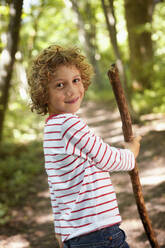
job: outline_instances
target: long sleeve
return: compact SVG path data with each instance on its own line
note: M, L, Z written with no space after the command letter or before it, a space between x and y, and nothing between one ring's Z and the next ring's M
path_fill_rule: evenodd
M132 170L135 165L135 161L134 154L130 150L126 149L118 149L107 144L103 142L101 138L93 134L89 128L80 118L75 115L70 115L63 124L63 134L62 136L64 140L65 147L66 153L79 156L89 160L95 164L99 169L106 171L125 171Z
M49 190L50 194L51 203L53 215L54 221L54 226L55 232L56 234L60 234L60 229L59 231L55 224L56 223L56 219L57 217L60 213L59 207L58 207L55 196L52 184L50 179L48 179Z
M117 149L108 145L99 137L93 134L86 124L78 116L68 113L52 116L46 122L44 133L44 143L45 167L48 177L49 186L54 219L55 233L60 235L63 241L97 230L101 228L119 223L121 223L121 218L118 207L115 191L110 178L110 171L125 170L131 170L134 166L134 157L133 153L125 149Z

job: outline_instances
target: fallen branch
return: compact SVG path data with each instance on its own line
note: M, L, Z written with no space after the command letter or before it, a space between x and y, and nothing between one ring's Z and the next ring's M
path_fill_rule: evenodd
M108 72L108 76L112 86L117 103L119 110L122 122L122 127L123 131L124 139L127 143L131 141L133 137L132 124L131 118L128 109L128 107L124 93L120 80L117 65L113 64ZM143 195L142 191L142 187L140 181L137 163L136 162L135 167L132 171L129 172L129 173L131 180L134 194L139 214L144 227L145 231L150 243L152 248L159 248L159 246L149 218L145 204Z

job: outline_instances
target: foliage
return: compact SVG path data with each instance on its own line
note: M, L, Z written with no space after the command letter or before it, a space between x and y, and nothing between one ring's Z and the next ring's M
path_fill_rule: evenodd
M6 34L5 34L7 27L8 23L7 20L9 13L9 7L7 6L0 5L0 23L1 21L0 30L1 37L0 42L0 53L4 47L4 40L6 40Z
M165 113L165 90L164 83L165 73L164 69L165 65L165 56L164 58L165 50L165 42L164 38L165 22L163 18L165 14L165 3L161 3L157 4L154 11L153 20L153 27L152 36L154 47L154 55L155 53L154 62L154 68L153 66L154 73L153 84L151 89L145 89L143 93L144 94L141 94L137 92L134 93L134 97L132 101L134 108L139 114L152 112L161 113Z
M30 142L26 144L20 143L4 143L1 148L0 157L0 187L1 191L0 198L0 224L3 224L9 220L9 215L11 208L15 206L26 199L26 195L34 191L32 186L32 182L36 179L34 178L43 171L43 161L44 161L43 157L42 146L41 142Z
M90 100L96 102L101 102L107 104L105 103L109 103L113 101L114 101L114 97L111 86L105 88L100 91L99 89L94 89L93 90L94 86L91 86L88 90L85 96L85 99L83 99L87 101Z
M134 98L132 101L133 106L136 112L140 114L146 114L151 112L151 110L155 113L164 113L165 111L165 89L163 89L163 90L159 88L157 92L153 89L154 90L144 90L143 94L137 93L134 94Z
M163 68L165 65L165 64L162 63L162 67L160 64L160 67L155 66L157 71L155 74L154 83L152 89L145 89L143 93L144 94L136 92L134 93L134 97L132 101L132 103L136 112L140 114L144 114L153 112L154 113L165 113L165 87L162 87L162 84L160 79L165 77L164 69Z

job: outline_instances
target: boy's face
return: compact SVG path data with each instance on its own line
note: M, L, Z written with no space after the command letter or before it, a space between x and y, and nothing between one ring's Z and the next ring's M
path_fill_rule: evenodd
M73 65L67 66L63 65L59 65L55 71L54 75L50 81L49 85L48 86L48 93L49 97L48 102L48 110L50 115L56 114L69 113L76 113L80 107L82 101L84 96L84 88L79 70Z

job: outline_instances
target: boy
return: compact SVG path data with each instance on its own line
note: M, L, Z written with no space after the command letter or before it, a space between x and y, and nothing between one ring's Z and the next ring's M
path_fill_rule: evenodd
M89 128L86 123L79 118L76 113L80 107L84 94L91 82L91 78L93 70L84 57L76 48L66 49L56 45L52 45L43 51L33 62L28 81L32 100L32 111L35 110L40 114L50 114L46 121L44 132L44 144L45 166L48 177L48 182L50 191L52 208L53 212L56 237L61 248L63 247L104 248L108 247L125 248L129 247L125 240L125 232L118 227L121 222L121 217L119 213L115 192L111 182L109 172L113 171L128 170L133 170L135 163L135 159L139 152L140 142L140 137L134 138L132 142L127 144L127 149L118 149L103 142L101 138L94 135Z

